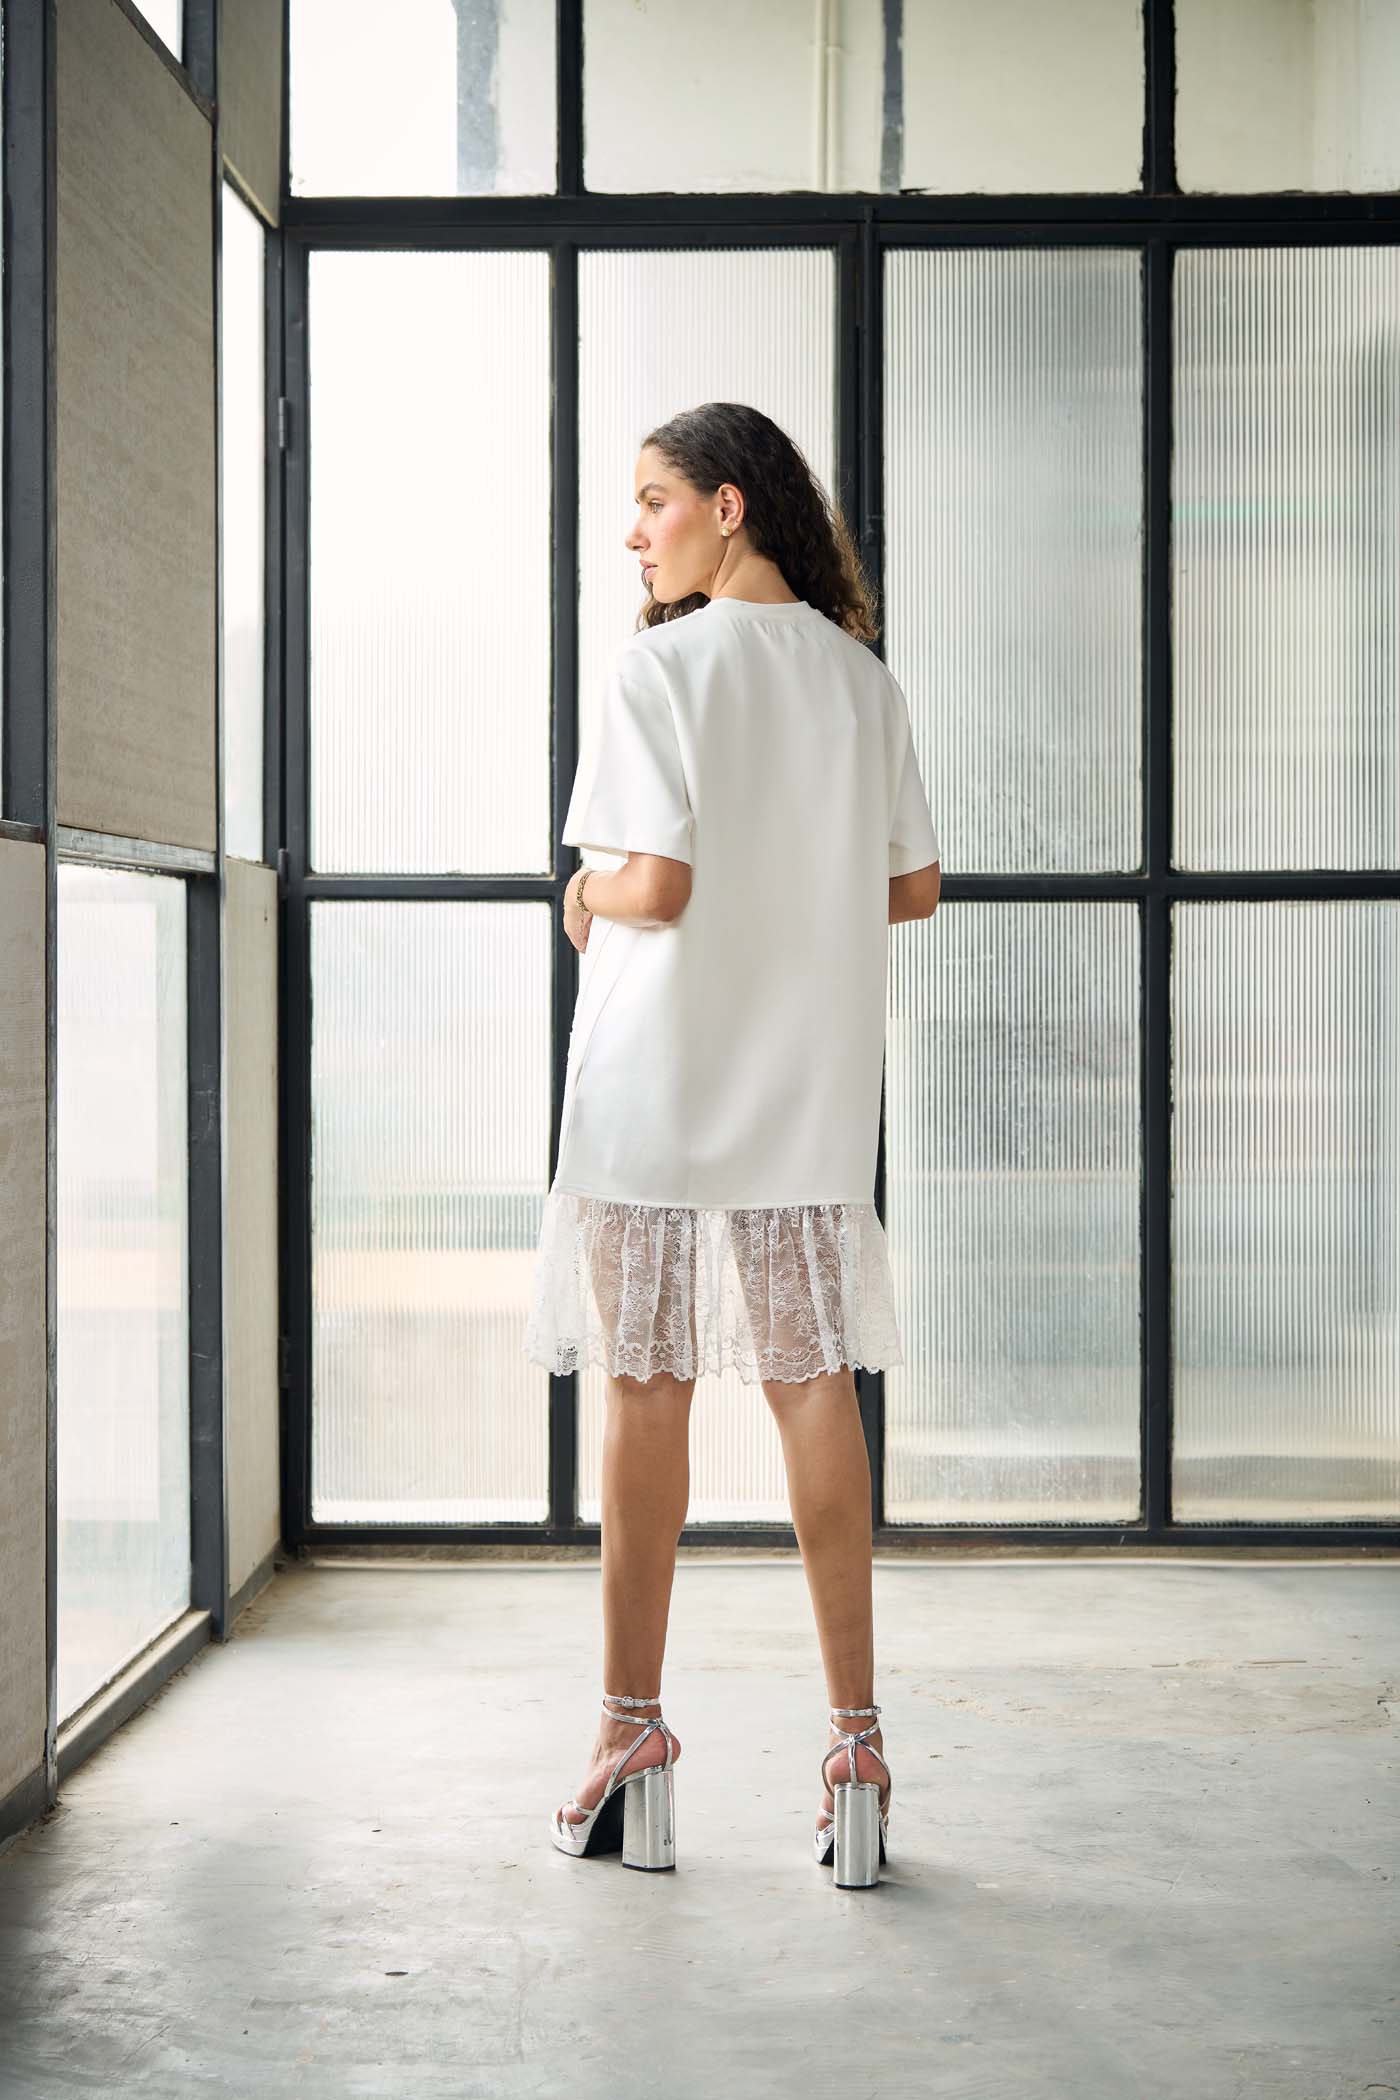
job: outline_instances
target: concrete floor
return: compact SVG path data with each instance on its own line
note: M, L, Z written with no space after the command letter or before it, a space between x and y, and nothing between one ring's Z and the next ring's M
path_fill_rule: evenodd
M681 1560L674 1597L664 1710L685 1744L676 1782L677 1872L653 1876L555 1854L545 1836L546 1811L581 1779L598 1696L598 1570L582 1563L293 1568L261 1595L224 1648L207 1649L62 1787L59 1808L0 1856L0 2092L9 2100L88 2094L303 2100L657 2096L966 2096L966 2100L1340 2100L1399 2092L1400 1562L965 1559L877 1564L877 1690L895 1782L889 1867L877 1890L838 1892L808 1851L826 1714L804 1582L795 1559Z

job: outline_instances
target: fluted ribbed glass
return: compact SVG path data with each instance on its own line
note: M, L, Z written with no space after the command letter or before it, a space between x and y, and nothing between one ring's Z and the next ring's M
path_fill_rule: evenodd
M289 0L290 70L290 188L293 195L503 196L550 193L557 189L555 77L555 7L552 0L509 0L509 6L469 6L447 0Z
M1174 0L1176 171L1181 189L1218 192L1391 190L1400 185L1400 136L1394 115L1400 84L1400 10L1387 0Z
M186 891L182 878L60 862L57 872L57 1282L58 1714L66 1719L190 1605L190 1534ZM0 1377L0 1399L19 1405Z
M782 1448L773 1415L755 1385L745 1385L731 1368L698 1382L690 1426L690 1494L686 1522L690 1525L733 1522L788 1523L790 1516ZM579 1375L577 1486L579 1521L600 1522L602 1441L605 1409L605 1375L594 1366Z
M830 248L773 250L591 251L579 255L580 409L580 741L585 753L596 730L596 707L608 667L635 628L638 609L646 600L637 556L622 545L638 516L633 472L646 432L683 406L714 399L748 401L774 418L795 439L825 487L831 487L835 459L834 386L835 264ZM786 1520L788 1509L779 1444L769 1410L751 1388L727 1374L704 1381L704 1404L693 1415L694 1472L690 1522ZM579 1376L579 1509L584 1521L597 1521L604 1379L596 1369Z
M309 257L309 379L310 863L315 870L381 872L547 872L551 866L550 753L551 397L547 253L312 251Z
M1173 613L1175 864L1187 870L1372 870L1400 866L1400 256L1400 248L1337 247L1183 251L1175 261Z
M962 871L1086 872L1131 870L1140 866L1142 482L1140 260L1136 251L897 251L887 254L884 388L887 662L905 689L946 866Z
M543 1520L547 1514L547 1382L519 1353L548 1167L551 907L545 902L314 901L309 908L312 991L312 1517L317 1523L450 1524Z
M1175 908L1172 1013L1174 1073L1173 1156L1174 1365L1172 1511L1184 1523L1376 1522L1400 1516L1400 978L1400 904L1393 900L1184 903Z
M264 228L227 178L221 184L220 418L222 530L220 544L222 579L225 844L228 853L254 862L264 857L264 613L266 593L264 554L266 493Z
M1140 1161L1138 932L1135 907L1111 902L968 902L944 903L933 919L892 928L887 1048L887 1215L906 1363L885 1372L885 1502L890 1523L984 1525L1134 1522L1140 1509Z

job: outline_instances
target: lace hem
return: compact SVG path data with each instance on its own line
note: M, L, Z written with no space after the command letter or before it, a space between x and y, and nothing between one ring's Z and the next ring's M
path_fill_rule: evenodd
M846 1364L873 1369L903 1363L886 1235L872 1203L813 1204L740 1209L669 1207L611 1200L552 1189L546 1195L523 1349L529 1358L560 1376L591 1364L644 1381L662 1370L684 1379L734 1366L742 1382L803 1381Z

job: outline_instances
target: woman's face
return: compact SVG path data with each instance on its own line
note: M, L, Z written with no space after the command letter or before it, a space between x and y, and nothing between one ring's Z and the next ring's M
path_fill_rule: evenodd
M634 490L637 504L636 521L624 544L640 558L642 580L655 598L670 604L697 592L707 595L723 557L734 541L719 534L722 521L738 525L737 492L726 483L712 497L704 498L688 483L666 468L653 448L644 447L634 468Z

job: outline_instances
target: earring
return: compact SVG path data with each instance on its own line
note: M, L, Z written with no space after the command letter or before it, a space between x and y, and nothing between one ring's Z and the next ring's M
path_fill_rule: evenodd
M722 536L728 536L732 530L731 526L727 524L720 528Z

